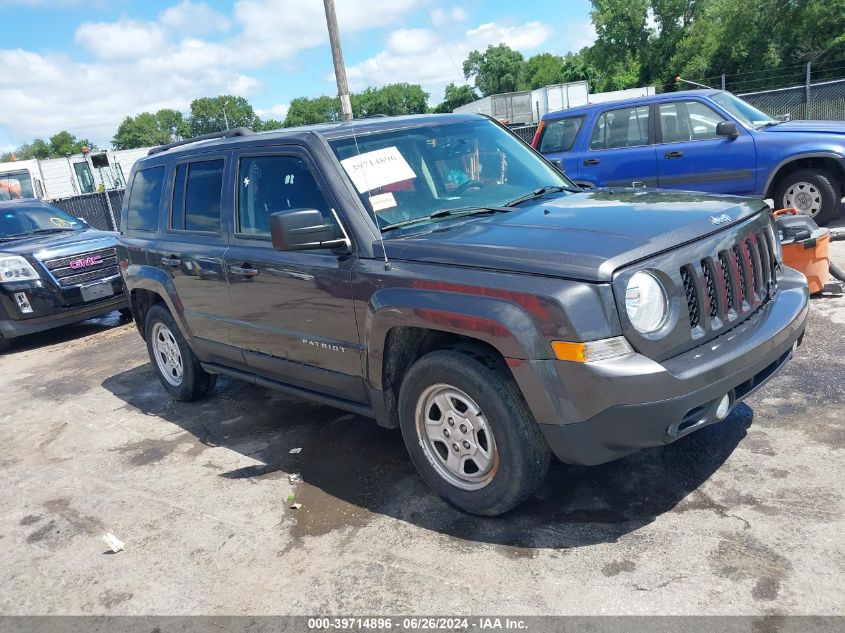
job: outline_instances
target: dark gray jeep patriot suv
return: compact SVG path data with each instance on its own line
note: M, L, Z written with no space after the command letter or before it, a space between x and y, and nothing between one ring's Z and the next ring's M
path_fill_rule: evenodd
M731 409L776 373L802 339L808 307L807 285L802 275L784 266L769 211L762 201L735 197L639 189L581 190L532 149L494 121L478 115L423 115L398 118L379 118L262 133L241 129L157 148L135 166L123 207L118 256L135 319L162 383L175 399L190 401L208 395L218 375L231 376L371 417L384 427L400 428L410 456L423 478L445 499L468 512L490 515L506 512L530 496L546 475L551 453L566 463L600 464L645 447L666 444L727 417Z

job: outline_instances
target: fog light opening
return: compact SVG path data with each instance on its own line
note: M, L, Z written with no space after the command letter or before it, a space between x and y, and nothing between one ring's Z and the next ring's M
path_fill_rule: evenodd
M720 421L726 418L730 412L731 404L730 395L726 393L720 401L717 407L716 412L716 416Z

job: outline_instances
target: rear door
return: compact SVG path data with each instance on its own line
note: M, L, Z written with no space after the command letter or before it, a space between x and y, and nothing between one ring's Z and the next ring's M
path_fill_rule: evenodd
M655 186L657 182L657 169L651 108L647 105L639 105L605 110L595 118L586 151L578 153L578 181L591 184L598 187L609 186L620 186L631 187L633 182L641 182L648 186Z
M716 135L716 127L720 121L729 120L704 103L696 100L679 100L657 104L658 132L660 143L657 147L658 183L661 188L669 188L718 193L748 195L754 192L756 161L756 151L753 138L743 127L737 124L738 137L734 139Z
M585 115L549 120L545 120L537 149L551 160L560 160L566 175L574 180L578 178L579 163L577 155L571 152L585 121Z
M231 328L223 318L229 308L229 302L224 258L228 245L227 235L222 229L221 217L224 209L231 209L231 193L224 190L225 175L228 166L227 153L186 157L175 163L169 174L166 210L166 238L160 242L157 265L170 276L183 311L183 318L197 348L209 360L243 361L243 357L238 349L231 346Z
M255 372L292 385L359 402L366 402L357 325L351 293L351 270L356 257L323 249L279 252L273 248L270 237L270 217L272 213L306 208L320 210L326 224L335 224L337 237L344 236L331 192L304 148L292 145L273 148L248 148L234 153L236 173L236 205L226 261L231 301L230 316L236 345L244 350L246 361Z

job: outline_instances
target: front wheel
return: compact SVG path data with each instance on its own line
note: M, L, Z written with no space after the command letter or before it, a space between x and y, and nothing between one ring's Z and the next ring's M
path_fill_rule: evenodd
M403 380L399 400L400 424L404 441L412 460L423 479L448 502L469 513L492 516L504 513L526 500L544 480L550 461L549 448L512 378L502 369L495 369L488 363L461 351L445 350L427 354L412 366Z
M823 170L807 169L799 169L787 175L778 186L774 196L775 205L784 208L794 208L804 215L810 216L819 224L825 224L839 215L842 193L836 180L827 172Z
M203 370L198 359L188 345L169 311L160 303L151 308L147 314L145 325L145 333L148 351L153 366L163 386L178 401L195 401L207 396L213 389L216 382L216 376Z

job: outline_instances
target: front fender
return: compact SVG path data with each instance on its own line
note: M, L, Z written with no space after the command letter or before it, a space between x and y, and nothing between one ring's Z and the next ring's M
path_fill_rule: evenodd
M130 264L123 271L124 281L131 301L131 292L135 290L147 290L160 296L178 324L180 329L189 341L192 337L184 316L184 307L177 293L171 276L159 268L143 264Z
M542 358L547 356L546 346L532 319L522 306L497 297L469 295L414 288L390 288L378 291L370 299L366 317L368 376L371 383L380 389L385 344L388 332L395 327L413 327L451 333L482 341L493 347L505 358L518 359Z

